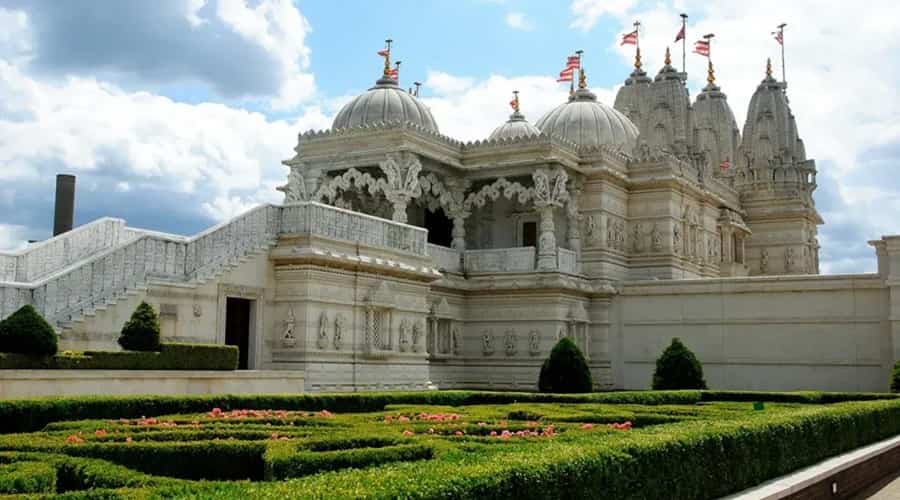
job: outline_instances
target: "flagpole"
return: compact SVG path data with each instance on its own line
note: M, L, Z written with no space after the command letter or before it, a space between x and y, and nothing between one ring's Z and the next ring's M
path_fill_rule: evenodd
M641 68L640 49L640 34L639 32L641 23L638 19L634 22L635 32L635 41L636 49L635 64L635 68L639 70Z
M780 42L781 47L782 71L782 80L786 88L785 58L784 37L783 33L786 23L783 23L778 26L781 39L781 44Z
M689 16L685 13L681 13L680 16L682 19L682 31L683 35L682 39L683 53L683 63L682 67L683 71L682 71L686 76L686 39L687 41L686 32L686 21Z

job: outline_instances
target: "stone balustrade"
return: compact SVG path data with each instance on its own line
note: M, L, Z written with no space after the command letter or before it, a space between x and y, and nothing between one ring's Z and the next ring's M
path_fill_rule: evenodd
M559 272L574 274L578 274L577 252L563 248L558 248L557 250L558 268Z
M283 208L281 233L290 234L309 234L315 236L356 243L363 245L405 252L422 257L428 257L427 233L425 229L323 204L312 202L286 205Z
M442 271L458 273L462 271L462 253L458 250L438 245L428 244L428 252L431 257L434 267Z
M536 251L535 247L519 247L515 248L472 250L464 251L464 263L466 272L474 273L483 272L529 272L535 270L535 259Z
M33 282L78 262L98 252L118 245L127 239L124 220L109 218L101 218L45 241L33 244L20 252L8 253L0 252L0 282Z

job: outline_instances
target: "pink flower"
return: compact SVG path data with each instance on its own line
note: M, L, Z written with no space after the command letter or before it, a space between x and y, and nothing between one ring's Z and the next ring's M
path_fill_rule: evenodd
M327 410L324 409L317 413L317 416L326 418L330 418L333 417L333 414Z
M491 431L489 435L492 436L497 436L497 432L495 431Z
M67 443L74 444L84 443L84 439L83 439L79 436L75 434L74 434L67 436L66 441Z
M415 433L409 430L404 430L402 433L403 436L413 436L414 434Z
M583 430L589 430L593 428L594 426L594 424L590 423L584 423L586 424L582 424L580 428Z
M105 436L108 434L106 430L102 429L98 429L95 431L95 435L99 437Z
M410 422L410 419L408 417L404 416L400 416L399 415L398 420L400 423L406 423Z
M125 442L130 444L130 443L134 442L133 441L132 437L129 436L128 438L127 436Z
M487 424L484 422L478 422L477 425L479 427L485 427Z
M385 415L384 418L384 422L387 423L391 423L393 419L394 418L390 415Z
M463 432L458 430L455 433L456 436L462 436L463 434Z

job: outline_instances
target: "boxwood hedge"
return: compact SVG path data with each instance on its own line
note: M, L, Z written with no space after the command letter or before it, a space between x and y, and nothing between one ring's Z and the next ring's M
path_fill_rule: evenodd
M121 370L236 370L238 361L238 347L228 345L172 343L162 343L159 351L88 351L76 353L65 353L47 357L34 357L18 354L0 354L0 369L98 369Z

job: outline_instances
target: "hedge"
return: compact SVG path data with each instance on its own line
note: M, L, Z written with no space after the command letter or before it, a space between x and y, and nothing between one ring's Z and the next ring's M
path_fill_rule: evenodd
M292 443L278 443L269 446L264 458L265 466L264 478L268 480L301 477L321 472L351 468L369 467L393 462L410 461L429 459L435 455L433 449L427 445L411 444L372 448L339 449L331 451L297 451Z
M236 370L238 361L238 347L228 345L172 343L163 343L159 352L151 351L86 351L77 355L59 354L51 357L37 358L16 354L0 354L0 369L104 369L127 370Z

